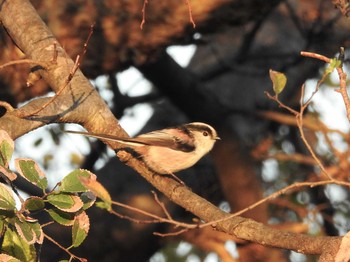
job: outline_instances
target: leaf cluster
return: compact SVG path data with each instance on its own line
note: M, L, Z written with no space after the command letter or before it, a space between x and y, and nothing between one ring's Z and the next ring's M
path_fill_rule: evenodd
M0 260L3 261L33 261L37 260L37 256L36 245L42 245L45 235L43 228L44 227L36 217L41 212L46 212L52 220L50 223L55 223L72 228L72 241L71 245L67 250L71 248L80 246L87 236L90 228L90 222L86 210L96 203L96 197L98 197L103 201L97 205L111 211L111 199L109 194L101 184L96 181L96 176L92 173L86 170L79 169L71 172L59 182L53 190L48 190L48 181L44 173L36 162L27 158L21 158L15 159L15 167L18 174L43 192L42 196L29 196L27 199L23 200L12 183L17 177L16 173L10 170L9 164L14 151L14 143L5 131L0 130L0 174L7 184L0 183L0 233L2 238Z

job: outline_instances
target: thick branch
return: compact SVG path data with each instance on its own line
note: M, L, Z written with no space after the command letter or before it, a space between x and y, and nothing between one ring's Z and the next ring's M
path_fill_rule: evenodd
M40 70L40 74L56 93L64 87L66 87L60 95L62 99L58 99L51 104L32 119L21 119L18 111L9 112L0 121L7 121L6 124L0 122L0 126L9 128L7 130L14 139L36 128L45 124L59 121L81 123L87 130L98 132L112 132L121 135L126 135L104 102L93 88L88 80L84 76L80 70L77 70L67 86L69 74L75 63L68 56L38 15L35 10L28 1L22 0L15 0L13 1L1 1L0 12L0 19L2 23L6 28L11 37L21 50L32 60L47 64L46 68ZM27 113L33 112L30 107L38 109L38 105L44 105L43 100L32 101L27 107L22 109ZM54 56L57 51L57 58L53 61Z
M340 243L341 237L316 237L303 234L299 234L271 228L253 220L237 216L218 223L214 228L232 235L238 238L258 243L264 245L286 249L307 254L321 254L326 251L331 253L336 251ZM130 157L127 164L131 166L156 187L174 202L183 207L190 212L196 215L205 221L211 221L226 218L231 214L226 213L194 193L186 187L179 186L173 179L162 176L154 176L149 171L145 172L143 163ZM125 159L128 159L127 154L118 154Z

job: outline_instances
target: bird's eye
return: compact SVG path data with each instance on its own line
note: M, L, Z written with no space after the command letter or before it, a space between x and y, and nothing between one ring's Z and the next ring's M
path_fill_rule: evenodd
M204 135L205 137L209 135L207 131L203 131L202 135L203 133L203 137Z

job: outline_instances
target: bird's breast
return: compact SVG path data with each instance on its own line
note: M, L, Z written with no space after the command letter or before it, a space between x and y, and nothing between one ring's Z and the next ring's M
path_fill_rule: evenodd
M162 174L173 173L190 167L196 163L202 156L197 154L196 155L196 151L186 152L175 150L170 149L165 147L161 147L151 146L143 156L144 161L149 167L149 168L158 173Z

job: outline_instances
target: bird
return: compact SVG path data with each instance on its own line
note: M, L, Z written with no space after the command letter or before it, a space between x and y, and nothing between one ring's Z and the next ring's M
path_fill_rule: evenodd
M132 138L119 137L114 135L73 131L68 130L64 132L75 134L80 134L85 136L92 137L107 141L113 141L122 144L119 150L126 149L130 149L138 155L150 170L158 174L170 175L177 179L174 173L188 168L192 166L196 163L213 148L216 141L220 139L215 129L211 126L205 123L199 122L194 122L145 133Z

